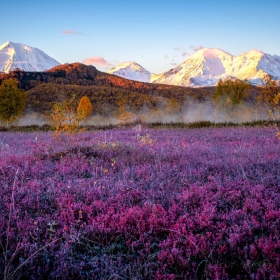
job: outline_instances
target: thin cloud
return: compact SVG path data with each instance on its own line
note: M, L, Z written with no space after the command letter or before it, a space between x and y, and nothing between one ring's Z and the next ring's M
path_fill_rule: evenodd
M170 63L171 65L176 66L178 65L175 63Z
M201 49L205 48L205 47L201 45L199 46L190 46L190 50L191 49L196 52L197 51L201 50Z
M80 32L78 32L74 30L64 30L63 29L62 34L71 35L86 35Z
M165 59L169 59L169 56L167 55L164 56Z
M175 50L178 54L171 57L173 58L181 56L185 57L190 55L188 54L190 53L186 52L186 50L184 48L174 47L173 50ZM193 47L195 46L191 46L191 48ZM202 47L201 45L200 47Z
M90 57L92 58L87 58L82 61L83 64L90 65L98 66L103 67L113 67L114 65L107 61L102 57Z

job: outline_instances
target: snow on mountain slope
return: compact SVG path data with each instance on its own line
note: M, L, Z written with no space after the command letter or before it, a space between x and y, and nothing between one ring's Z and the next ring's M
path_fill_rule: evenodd
M162 74L152 74L146 70L149 74L150 79L149 82L192 87L209 86L215 86L220 79L230 78L247 79L253 84L261 85L265 76L268 74L272 76L274 80L280 80L280 57L266 54L258 50L252 50L238 56L234 56L222 50L215 48L206 48L198 51L191 56L185 61L176 67ZM127 72L123 64L117 67L118 71L109 70L116 75L118 75L128 79L136 80L135 75L139 72L132 67ZM148 80L142 80L137 76L138 80L143 81L143 82ZM125 75L119 75L124 71Z
M158 83L185 86L211 86L216 84L219 79L226 77L227 67L232 61L232 56L229 54L219 49L203 49L198 51L190 57L184 62L173 69L162 74L158 76L158 78L153 82Z
M151 73L145 69L140 65L135 62L126 62L110 69L108 73L116 75L124 78L142 82L150 82L151 77Z
M280 62L280 56L274 55L273 56L274 58Z
M276 80L280 79L280 61L270 55L257 50L252 50L239 56L233 56L219 49L202 49L190 57L184 62L176 67L176 68L162 74L153 82L168 84L186 86L207 86L216 85L219 79L234 77L242 80L247 79L253 84L262 84L264 77L268 74L272 76Z
M49 56L42 51L36 48L30 47L24 44L15 43L8 41L0 46L0 72L8 73L12 70L16 68L26 71L44 71L49 69L60 64L60 63Z

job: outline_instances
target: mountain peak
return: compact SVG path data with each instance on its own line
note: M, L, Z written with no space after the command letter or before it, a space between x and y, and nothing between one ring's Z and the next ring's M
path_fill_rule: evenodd
M253 49L249 51L244 53L244 55L251 56L261 56L265 54L265 53L257 49Z
M0 50L5 49L3 48L9 47L9 45L13 42L8 41L7 40L4 44L0 45Z
M129 62L124 62L115 67L114 67L108 71L112 71L110 70L114 69L129 68L137 70L143 69L147 71L146 69L145 69L139 64L133 61L127 61Z
M21 52L22 50L32 52L34 50L36 50L36 48L28 46L28 45L20 43L16 43L9 41L6 42L0 46L0 50L3 50L4 48L13 49L18 52Z
M49 69L60 64L60 63L55 60L46 54L42 51L36 48L28 46L24 44L19 43L15 43L8 41L1 45L0 46L0 72L8 73L12 70L16 68L26 71L36 71L34 72L40 71L44 71Z
M253 49L248 52L250 53L254 53L263 54L265 53L257 49Z
M122 63L115 67L111 68L108 72L109 74L113 74L124 78L133 80L138 81L145 82L149 82L152 74L144 68L139 64L133 61L129 61L131 62L126 62Z
M6 41L5 43L0 46L0 50L4 48L14 48L26 46L25 44L17 43L15 43L11 41Z
M229 55L230 57L230 54L218 48L204 48L200 50L199 50L192 55L191 57L197 57L202 56L207 59L214 59L221 56L225 55Z

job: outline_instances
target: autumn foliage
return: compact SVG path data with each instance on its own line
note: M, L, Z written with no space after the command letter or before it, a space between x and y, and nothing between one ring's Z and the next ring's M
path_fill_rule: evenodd
M63 133L72 133L82 131L80 127L80 123L84 120L85 116L84 114L78 113L76 111L74 103L75 99L75 97L73 97L69 100L61 103L56 103L53 107L53 113L51 114L55 127L55 132L56 134Z
M26 104L26 93L23 89L19 89L17 80L11 79L12 78L5 80L4 80L0 86L0 118L9 124L10 123L16 121L16 120L23 112L25 108Z
M248 81L244 81L237 79L233 80L230 79L226 80L221 80L219 81L215 92L213 96L213 99L216 104L222 102L227 108L232 110L237 105L243 102L248 98L248 91L251 87L251 85Z
M195 100L202 101L211 96L215 89L213 88L189 88L177 86L144 83L133 81L98 71L95 67L76 63L72 64L66 64L57 66L46 72L26 72L17 70L7 74L0 74L0 81L10 78L16 79L20 87L27 91L27 104L31 106L33 111L46 115L50 115L54 105L62 100L69 100L74 94L79 101L83 96L87 96L94 105L94 114L113 117L119 114L119 109L118 102L122 96L126 96L126 109L135 112L140 110L144 107L152 110L159 107L164 99L167 105L172 98L171 104L176 100L178 104L182 104L188 96ZM160 108L165 111L165 106Z
M269 76L268 75L265 79L264 84L261 88L260 94L258 97L258 102L267 105L269 109L269 114L272 119L276 119L278 117L277 112L279 116L280 102L280 89L276 81L272 80L273 79Z
M85 118L89 117L92 113L93 109L93 107L90 100L87 96L83 96L81 99L77 108L77 113Z

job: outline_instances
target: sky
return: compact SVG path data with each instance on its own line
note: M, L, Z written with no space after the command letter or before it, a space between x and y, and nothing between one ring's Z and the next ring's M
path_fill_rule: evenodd
M0 45L8 41L25 44L29 46L38 48L61 63L83 62L94 65L98 69L106 72L112 67L127 61L135 61L152 73L162 73L169 70L184 61L199 48L219 48L233 55L239 55L252 49L257 49L272 55L280 55L280 0L236 0L232 1L224 0L191 0L148 1L124 0L78 0L61 0L35 1L27 0L25 1L2 1L1 6L1 16Z

